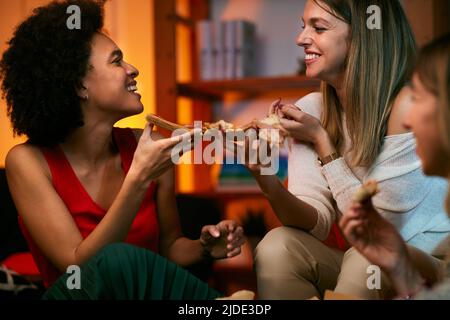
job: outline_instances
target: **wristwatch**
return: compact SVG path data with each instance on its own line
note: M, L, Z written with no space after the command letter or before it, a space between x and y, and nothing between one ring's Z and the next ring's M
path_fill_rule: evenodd
M323 166L339 158L340 158L340 156L338 152L335 152L323 158L318 157L318 161L321 166Z

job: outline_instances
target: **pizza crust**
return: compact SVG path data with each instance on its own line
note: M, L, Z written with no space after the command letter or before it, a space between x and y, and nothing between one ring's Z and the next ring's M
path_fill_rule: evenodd
M356 202L365 202L371 198L376 194L379 192L378 185L377 181L374 180L370 180L365 183L355 192L353 196L353 200Z

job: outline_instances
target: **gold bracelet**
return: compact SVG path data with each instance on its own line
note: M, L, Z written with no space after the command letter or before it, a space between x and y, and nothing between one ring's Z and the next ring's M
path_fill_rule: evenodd
M327 156L322 159L323 158L318 157L318 161L321 166L323 166L339 158L340 158L340 156L338 152L335 152Z

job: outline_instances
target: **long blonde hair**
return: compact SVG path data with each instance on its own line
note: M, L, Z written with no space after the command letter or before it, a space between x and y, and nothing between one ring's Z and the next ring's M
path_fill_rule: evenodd
M387 133L387 125L395 98L411 76L413 70L416 51L416 46L413 34L406 17L398 0L313 0L321 7L350 26L349 47L344 78L346 102L339 101L335 88L322 81L321 89L323 96L324 110L322 118L322 124L339 150L343 143L343 130L342 123L343 109L341 103L345 103L346 124L352 147L352 165L371 166L381 150L384 138ZM369 16L366 12L370 5L377 5L381 10L381 29L369 29L366 24Z
M439 111L439 129L444 149L446 153L446 157L450 159L450 33L426 45L421 51L416 66L416 70L421 82L427 90L431 92L437 97ZM450 189L446 203L447 214L450 214Z

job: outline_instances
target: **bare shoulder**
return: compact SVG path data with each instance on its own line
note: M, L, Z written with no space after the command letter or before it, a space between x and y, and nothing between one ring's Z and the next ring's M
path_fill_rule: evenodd
M46 161L38 147L25 143L14 146L9 152L6 157L5 162L5 167L7 174L30 171L31 170L35 172L40 172L45 174L49 179L51 175Z
M397 96L394 102L388 124L387 136L401 134L411 132L403 126L404 119L405 119L412 105L412 91L410 87L404 86Z

